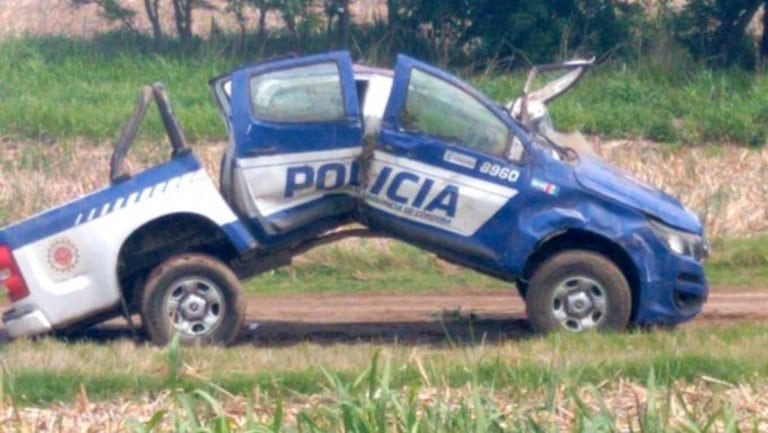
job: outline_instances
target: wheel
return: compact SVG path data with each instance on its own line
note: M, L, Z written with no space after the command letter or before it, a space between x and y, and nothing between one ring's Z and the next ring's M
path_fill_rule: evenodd
M526 296L526 306L528 317L535 331L545 333L561 329L573 332L582 332L595 329L600 330L623 330L628 326L631 310L631 292L625 276L612 261L599 254L582 250L573 250L560 253L545 261L535 272L530 281Z
M180 341L186 345L228 345L239 335L245 316L245 305L241 295L242 289L239 281L230 268L218 260L206 255L196 254L183 254L171 257L154 268L144 286L140 309L143 325L151 341L158 345L166 345L177 330L180 334Z

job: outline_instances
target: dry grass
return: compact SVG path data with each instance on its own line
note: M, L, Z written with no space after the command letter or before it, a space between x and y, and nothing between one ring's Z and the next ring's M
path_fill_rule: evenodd
M661 418L668 431L697 431L690 428L714 420L711 431L729 431L737 425L740 431L765 431L768 427L768 385L733 385L704 377L689 385L680 381L667 389L658 389L630 381L620 380L596 387L570 388L562 385L553 390L522 391L512 396L508 393L486 389L479 390L471 384L458 389L435 387L418 388L413 403L421 412L439 405L455 410L462 405L472 408L480 397L497 411L507 428L517 425L524 425L530 421L557 431L589 431L589 418L585 429L585 414L607 417L601 424L612 423L621 431L645 431L641 422L651 416ZM79 395L72 404L56 404L45 408L16 406L9 402L0 402L0 431L27 432L119 432L135 430L140 423L146 423L158 413L165 414L156 431L174 431L174 417L184 418L185 409L170 391L155 397L136 400L116 399L109 402L91 402L82 387ZM251 398L225 395L210 415L225 418L234 429L250 424L272 425L276 412L275 400L262 398L257 389ZM312 413L322 406L332 413L341 409L338 394L326 393L295 398L282 404L283 427L295 426L299 413ZM412 386L400 390L403 400L413 391Z
M711 237L743 237L768 232L768 153L768 149L753 150L732 146L684 148L671 150L647 141L614 141L604 142L594 139L598 152L611 162L621 167L641 180L661 188L679 198L702 218ZM71 142L52 144L28 141L21 142L6 140L0 142L3 151L0 160L0 224L4 225L73 199L108 184L108 164L111 146L82 142ZM134 172L166 158L168 146L162 143L143 143L136 146L129 161L129 168ZM221 142L195 146L195 151L204 162L213 179L218 180L219 160L225 144Z
M632 174L640 180L655 186L677 197L687 206L699 215L706 227L708 234L713 237L738 237L749 236L768 231L768 149L750 150L742 147L722 146L697 147L666 151L657 144L639 140L596 142L596 148L608 160Z
M0 9L0 39L12 37L35 35L50 35L86 38L120 28L120 22L109 22L99 15L99 8L93 5L72 8L70 0L3 0ZM210 10L202 9L195 12L193 24L193 31L196 35L205 37L209 35L213 26L234 31L238 27L233 15L226 12L226 0L208 0L215 7ZM352 6L352 12L357 22L369 22L386 14L386 3L378 0L356 0ZM132 22L138 30L149 34L150 25L143 12L143 0L123 0L120 2L138 13ZM165 32L174 32L173 13L171 2L161 2L161 19ZM280 27L282 22L276 14L270 13L268 17L268 25L273 28ZM253 28L258 21L257 16L250 16L248 21Z
M202 384L220 400L215 408L204 405L195 410L206 416L224 416L230 426L242 426L250 409L258 423L270 423L275 414L277 395L282 400L285 417L283 424L289 432L300 412L336 417L345 402L367 408L364 399L354 383L363 383L365 396L393 394L396 400L421 414L434 407L458 411L462 404L471 409L482 402L515 432L517 424L532 420L555 431L597 431L597 423L614 423L619 431L679 431L729 431L725 425L731 421L746 429L768 430L768 384L763 373L768 347L765 326L744 324L731 327L685 328L680 331L615 335L554 336L496 345L445 347L355 344L331 345L304 344L281 348L242 346L228 349L188 348L180 351L178 368L169 372L169 351L152 347L137 347L127 341L110 344L67 344L52 340L15 342L3 348L0 364L0 382L6 381L14 394L0 395L0 431L128 431L132 421L145 422L161 411L167 411L163 431L170 431L174 415L183 419L187 410L167 379L172 376ZM83 377L84 382L71 400L42 407L12 402L11 397L25 392L14 387L14 379L27 371L55 375ZM119 375L148 378L161 385L156 395L116 390L106 402L102 397L90 398L86 392L100 392L94 381ZM270 375L258 384L231 393L219 387L222 380L248 377L255 374ZM377 371L391 378L378 380L376 386L388 389L368 394L368 380L354 379L373 370L371 359L383 360ZM285 382L289 371L304 375L314 383L309 391L296 392ZM642 419L666 426L663 430L637 428ZM715 429L684 430L684 426L700 425L713 420ZM316 373L321 369L330 373L324 378ZM278 392L268 388L270 382L279 387Z
M100 145L81 141L51 144L28 141L0 141L0 147L3 151L0 157L0 227L76 198L109 185L109 161L111 153L111 145L104 144ZM135 173L167 158L171 147L164 143L144 143L134 146L125 166L129 172ZM204 162L215 180L218 180L218 163L224 144L205 146L196 146L195 151Z
M469 366L498 360L504 365L513 367L529 363L553 371L570 367L643 364L651 365L657 359L673 360L682 356L695 359L739 360L749 372L749 366L761 366L768 357L768 337L763 326L742 325L723 328L716 324L690 326L675 332L640 333L600 336L590 335L575 337L509 341L502 344L467 346L429 346L387 345L383 350L394 365L412 366L416 360L423 360L438 371L446 371L458 365ZM383 346L371 343L325 345L310 343L281 347L242 345L229 348L197 348L184 350L182 376L206 380L219 380L226 377L266 372L278 374L299 373L321 368L331 371L364 371ZM28 369L56 374L90 377L107 377L114 374L154 377L161 382L167 375L167 351L153 346L138 346L130 340L121 340L111 344L84 343L68 344L52 339L35 341L16 341L3 348L0 369L11 374Z

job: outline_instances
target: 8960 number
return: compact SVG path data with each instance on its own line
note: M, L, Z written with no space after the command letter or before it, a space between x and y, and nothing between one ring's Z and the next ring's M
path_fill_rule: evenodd
M517 170L502 166L498 164L494 164L489 162L484 162L480 168L480 172L495 177L512 182L516 182L519 178L519 171Z

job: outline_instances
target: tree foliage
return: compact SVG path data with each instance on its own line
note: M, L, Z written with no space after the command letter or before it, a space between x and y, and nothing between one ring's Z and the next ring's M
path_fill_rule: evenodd
M238 25L239 50L246 53L246 47L258 47L257 52L302 51L335 48L352 48L361 56L383 60L403 51L443 65L463 65L512 67L562 59L581 53L593 53L600 59L635 60L648 53L650 45L676 54L687 50L691 58L715 66L739 65L752 68L768 52L768 34L763 30L760 42L748 29L762 6L768 5L768 0L689 0L682 9L673 7L671 0L647 1L612 0L386 0L387 13L372 24L355 22L351 7L356 0L227 0L225 10L234 16ZM122 22L131 32L139 33L134 23L137 14L143 13L151 24L151 35L157 47L162 47L167 37L175 32L183 46L189 45L194 38L192 27L194 9L212 6L204 0L143 0L143 11L129 9L125 0L69 0L75 4L96 4L105 18ZM160 6L173 7L176 29L164 29L159 18ZM268 15L281 19L279 28L268 28ZM757 26L762 31L768 24L768 14Z
M760 7L764 5L764 0L690 0L678 17L676 29L681 41L688 47L694 57L699 58L716 65L727 65L740 64L744 66L752 66L755 62L757 53L754 42L746 32L747 27L753 19ZM764 50L763 55L768 53Z
M92 4L97 5L101 16L110 21L119 21L130 31L135 34L139 33L134 22L137 11L128 6L125 1L117 0L70 0L74 6L80 6ZM170 0L173 8L176 32L183 45L188 46L191 42L193 37L192 26L194 9L201 8L212 8L211 4L204 0ZM152 35L156 48L160 49L164 45L166 32L163 28L160 16L161 0L143 0L143 12L151 26Z

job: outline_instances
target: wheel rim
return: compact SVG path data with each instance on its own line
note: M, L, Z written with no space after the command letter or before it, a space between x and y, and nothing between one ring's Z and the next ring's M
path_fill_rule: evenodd
M571 332L581 332L599 327L605 321L608 301L605 288L595 280L584 276L576 276L567 278L559 284L554 292L552 303L552 311L556 319L562 327Z
M222 291L219 286L208 279L197 277L187 277L176 281L171 285L164 299L164 309L170 321L183 337L199 337L209 335L219 326L223 319L225 311L224 298Z

